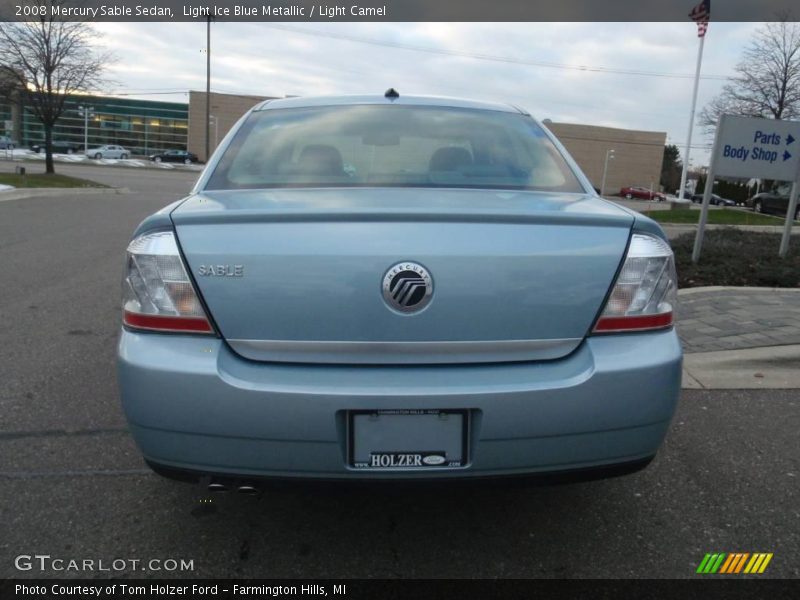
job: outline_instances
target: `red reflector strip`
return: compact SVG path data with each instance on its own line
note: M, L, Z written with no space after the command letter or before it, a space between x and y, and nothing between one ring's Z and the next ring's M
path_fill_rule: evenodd
M186 332L194 332L211 333L212 329L206 318L202 317L181 317L157 315L133 313L128 311L124 311L124 324L135 328L159 331Z
M610 332L657 329L669 327L673 324L673 312L653 315L644 315L617 317L601 317L594 329L595 332Z

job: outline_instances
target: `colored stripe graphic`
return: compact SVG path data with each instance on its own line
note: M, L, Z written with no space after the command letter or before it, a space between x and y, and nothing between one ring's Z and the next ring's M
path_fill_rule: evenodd
M771 560L773 556L773 553L770 553L766 554L763 562L762 562L758 571L759 574L763 573Z
M705 569L707 565L710 560L711 554L706 553L704 557L697 569L696 573L706 573Z
M699 574L738 574L742 573L747 574L762 574L773 557L773 553L706 553L696 571Z
M716 573L726 556L726 553L714 553L712 554L706 554L696 572L704 574Z
M711 573L717 573L717 572L726 556L726 554L721 552L718 556L718 557L711 567L709 571Z
M735 571L731 571L736 573L740 573L747 559L750 555L749 553L743 553L741 557L741 558L736 565Z
M720 569L720 573L728 573L733 564L734 564L738 558L739 554L729 554L727 558Z
M757 570L763 560L764 556L763 554L755 553L746 567L744 571L747 575L752 572L757 572Z
M731 574L740 572L746 560L749 556L749 553L736 553L731 555L719 573L724 574Z

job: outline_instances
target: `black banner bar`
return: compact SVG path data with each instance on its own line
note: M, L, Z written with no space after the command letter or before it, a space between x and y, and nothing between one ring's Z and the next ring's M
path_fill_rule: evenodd
M698 0L401 0L351 0L347 1L279 0L3 0L0 4L0 21L31 20L44 16L56 15L59 19L77 21L190 21L210 18L244 22L364 21L387 22L616 22L680 22L689 20L689 13ZM800 14L796 0L713 0L711 14L711 21L748 22L775 21L784 15L796 20Z
M210 600L277 598L329 598L356 600L371 598L390 599L455 598L460 600L501 598L505 600L540 598L635 598L643 600L651 598L711 599L768 598L775 599L800 597L800 582L796 580L767 580L744 577L699 576L690 580L456 580L449 579L425 580L268 580L264 579L222 580L139 580L135 579L79 580L0 580L0 598L7 600L65 598L172 600Z

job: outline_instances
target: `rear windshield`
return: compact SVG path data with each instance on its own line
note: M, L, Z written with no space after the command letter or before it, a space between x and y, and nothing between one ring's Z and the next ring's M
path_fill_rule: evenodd
M558 151L535 121L525 115L496 111L420 106L351 105L307 108L266 110L253 112L231 142L206 185L206 189L252 189L276 187L455 187L583 192L581 185Z

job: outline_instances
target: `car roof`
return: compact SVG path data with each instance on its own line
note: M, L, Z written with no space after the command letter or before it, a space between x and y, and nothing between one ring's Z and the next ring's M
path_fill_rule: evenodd
M267 100L258 105L253 109L257 111L292 108L304 108L330 106L363 105L394 105L417 106L430 106L474 109L529 114L516 106L501 103L487 102L447 97L401 95L397 97L388 97L384 95L346 95L344 96L323 96L295 97Z

